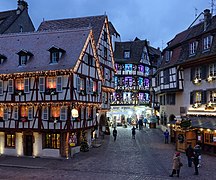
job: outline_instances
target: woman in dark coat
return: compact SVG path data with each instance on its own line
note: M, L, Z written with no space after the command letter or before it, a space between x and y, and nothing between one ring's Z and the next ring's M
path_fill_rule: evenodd
M180 171L180 169L182 165L180 155L179 151L178 153L177 151L174 155L173 159L173 163L172 170L173 168L172 173L170 176L171 177L173 177L174 174L177 174L177 177L179 177Z

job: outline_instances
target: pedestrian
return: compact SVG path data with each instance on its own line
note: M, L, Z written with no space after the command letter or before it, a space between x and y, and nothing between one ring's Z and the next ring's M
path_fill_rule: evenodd
M173 177L174 173L175 175L176 173L178 178L180 174L180 168L184 165L181 163L180 152L176 152L174 155L173 160L172 171L171 175L168 176Z
M166 128L166 131L164 133L165 140L165 144L168 144L169 142L169 132Z
M135 132L136 129L133 125L132 132L132 139L136 139L135 138L136 130Z
M117 133L116 127L115 129L114 127L113 132L114 141L116 141Z
M194 152L193 163L194 163L195 171L194 175L198 175L199 174L198 169L199 159L198 158L199 156L197 152Z
M144 125L146 128L147 125L147 121L148 123L146 116L144 119Z
M143 122L142 119L138 119L140 120L138 122L139 130L141 130L143 126Z
M186 150L186 152L185 150L188 161L188 167L192 167L192 159L194 156L194 150L191 145L191 143Z
M194 148L194 153L195 151L198 155L198 167L202 166L201 165L201 149L200 145L197 144Z

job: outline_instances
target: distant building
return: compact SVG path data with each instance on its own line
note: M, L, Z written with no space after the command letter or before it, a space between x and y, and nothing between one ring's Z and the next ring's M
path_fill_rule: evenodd
M122 42L115 42L115 49L114 53L116 73L114 79L115 87L115 91L112 96L112 109L110 113L113 119L120 123L123 123L131 119L134 121L138 118L142 116L149 116L152 114L151 109L151 95L150 93L151 79L150 79L153 72L153 65L160 57L160 50L154 48L150 46L148 40L139 40L137 37L134 41Z
M35 30L34 26L28 13L28 3L23 0L18 0L18 5L17 9L8 11L0 12L0 34L14 33L23 32L31 32Z
M153 80L154 87L157 99L160 103L160 116L161 122L166 128L167 124L173 123L177 118L177 124L169 127L174 127L173 138L176 140L178 149L184 151L185 147L189 144L195 145L197 143L201 144L204 151L211 153L216 153L216 148L215 144L216 140L216 120L215 116L216 94L216 66L215 62L216 54L216 40L215 36L216 30L216 17L211 15L210 10L207 9L201 13L197 19L198 23L192 25L187 29L176 35L167 45L162 54L163 55L163 59ZM190 120L191 124L186 121L181 124L182 119ZM202 21L198 20L202 17ZM180 137L181 141L177 139Z

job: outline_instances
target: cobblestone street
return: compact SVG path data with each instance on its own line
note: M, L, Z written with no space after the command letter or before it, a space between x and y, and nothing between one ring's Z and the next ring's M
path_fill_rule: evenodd
M140 180L151 179L155 180L164 179L178 179L175 177L172 178L168 176L171 173L173 152L175 152L175 146L172 144L164 144L162 131L159 129L150 129L146 128L140 131L136 130L136 139L131 139L131 127L126 128L118 127L118 135L115 143L112 136L106 136L99 148L91 148L89 152L81 153L77 154L71 159L32 158L28 157L12 157L0 156L0 179L57 179L100 180L110 180L114 179L119 180ZM194 168L187 167L187 162L185 154L181 152L182 161L184 165L181 170L179 179L195 179L210 180L216 178L216 173L215 169L216 165L215 157L207 155L202 155L202 167L199 168L199 176L194 176Z

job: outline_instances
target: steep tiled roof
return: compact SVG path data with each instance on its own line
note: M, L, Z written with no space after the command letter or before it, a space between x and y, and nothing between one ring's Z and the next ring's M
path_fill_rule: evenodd
M0 12L0 34L4 33L8 28L16 19L19 15L16 13L16 10L9 10L11 11Z
M31 72L47 70L54 70L69 69L73 68L78 59L84 45L89 34L90 30L89 28L85 28L81 29L71 30L66 30L47 32L22 33L6 35L0 35L0 54L4 54L8 59L2 64L0 64L0 74L5 74L23 72ZM57 64L50 64L50 53L48 50L53 46L59 47L65 51L65 52ZM26 65L21 67L18 66L19 62L19 57L17 54L21 50L25 50L31 52L33 55L28 61Z
M216 54L216 38L213 38L212 47L211 45L211 50L204 53L203 52L203 39L206 35L210 35L214 32L216 32L216 16L214 16L213 18L212 16L210 23L207 27L205 31L204 28L204 21L201 22L193 26L192 26L176 35L168 44L168 46L164 49L163 53L164 53L168 50L168 51L172 51L172 56L170 61L166 62L165 58L165 54L162 63L160 67L164 68L165 67L172 66L177 64L181 64L187 62L192 62L192 61L197 59L198 58L203 58L210 55ZM198 46L196 52L197 53L193 56L189 56L189 43L193 41L197 41L198 42Z
M120 42L115 42L115 49L114 54L115 60L116 62L131 63L139 63L141 59L142 52L145 45L147 45L147 41L145 40L134 40L136 41ZM150 46L148 46L149 50L149 53L152 55L156 55L160 56L160 50L158 50ZM124 51L126 51L129 50L130 52L130 58L128 59L124 59Z
M109 30L111 35L114 35L116 33L119 37L120 35L116 30L112 23L110 21L109 24Z
M53 20L45 21L41 23L38 29L38 31L48 31L64 29L70 29L86 27L92 27L93 32L96 43L98 42L100 34L102 30L102 28L105 22L106 15L102 15L100 16L93 16L76 18L62 19L57 20Z

